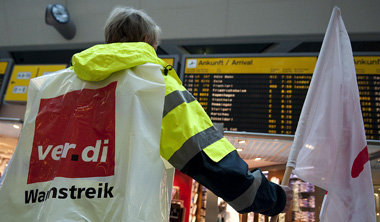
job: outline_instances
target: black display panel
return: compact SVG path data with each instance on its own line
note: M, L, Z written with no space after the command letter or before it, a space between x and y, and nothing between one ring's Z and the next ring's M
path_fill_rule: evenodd
M183 59L185 66L182 71L183 84L201 104L208 114L213 122L224 122L224 130L255 132L278 134L295 134L298 121L307 92L317 59L317 57L252 57L248 56L234 57L196 57L190 56ZM355 59L360 96L367 139L379 140L380 130L380 56L360 56Z

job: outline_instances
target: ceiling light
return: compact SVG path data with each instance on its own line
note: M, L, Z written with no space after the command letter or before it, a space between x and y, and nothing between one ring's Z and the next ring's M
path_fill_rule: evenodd
M13 128L18 129L20 128L20 126L15 124L13 124Z
M268 174L270 172L268 171L262 171L263 174Z
M258 161L262 159L263 158L258 158L260 157L256 158L253 160Z
M241 144L245 144L247 142L244 140L238 140L238 143Z
M239 152L244 151L242 150L244 149L240 148L235 149Z

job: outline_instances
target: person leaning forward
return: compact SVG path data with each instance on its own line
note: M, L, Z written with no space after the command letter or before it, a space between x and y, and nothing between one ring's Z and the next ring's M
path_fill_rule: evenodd
M271 216L285 211L289 208L292 195L289 187L283 187L268 181L259 169L250 171L247 164L241 159L233 145L218 132L200 104L183 86L175 71L167 66L155 53L159 40L160 29L156 24L147 14L140 10L118 7L112 11L106 23L105 30L105 39L107 44L96 45L73 56L73 68L80 79L87 81L100 81L108 76L94 75L92 68L98 64L110 60L117 60L117 65L109 68L108 73L119 71L128 67L133 67L150 62L158 64L162 66L165 85L165 99L162 123L160 149L161 156L177 169L191 177L223 199L239 213L255 212ZM123 65L124 61L128 66Z

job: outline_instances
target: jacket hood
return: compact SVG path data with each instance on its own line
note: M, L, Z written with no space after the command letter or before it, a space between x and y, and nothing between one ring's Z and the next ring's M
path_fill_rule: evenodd
M72 67L71 67L80 79L87 81L100 81L105 79L115 72L135 67L147 63L151 63L158 64L164 67L167 65L164 61L157 57L156 53L153 47L146 43L142 42L130 42L126 43L120 43L102 44L96 45L79 53L74 54L72 58Z

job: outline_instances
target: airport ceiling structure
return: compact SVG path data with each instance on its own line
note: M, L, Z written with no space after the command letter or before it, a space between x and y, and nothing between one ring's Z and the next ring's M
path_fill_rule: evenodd
M157 55L183 55L200 54L204 55L217 54L273 54L284 54L311 53L318 54L320 50L322 42L322 37L311 39L305 37L305 40L301 40L301 37L297 37L298 40L286 40L286 38L271 41L259 40L253 40L241 38L227 39L199 39L177 40L163 40L157 50ZM69 63L73 54L74 54L98 43L89 44L69 45L70 48L59 46L55 47L51 46L48 48L20 48L16 47L8 51L10 57L12 57L16 64L45 64L62 63L62 61ZM368 54L380 52L380 38L373 37L368 40L352 40L352 48L354 53L364 53Z
M259 53L257 54L266 53L319 53L322 44L323 36L275 36L277 37L243 38L200 39L179 40L171 41L172 40L163 41L158 50L158 54L232 54ZM371 34L373 35L369 35L351 36L351 43L353 52L380 52L380 35Z

